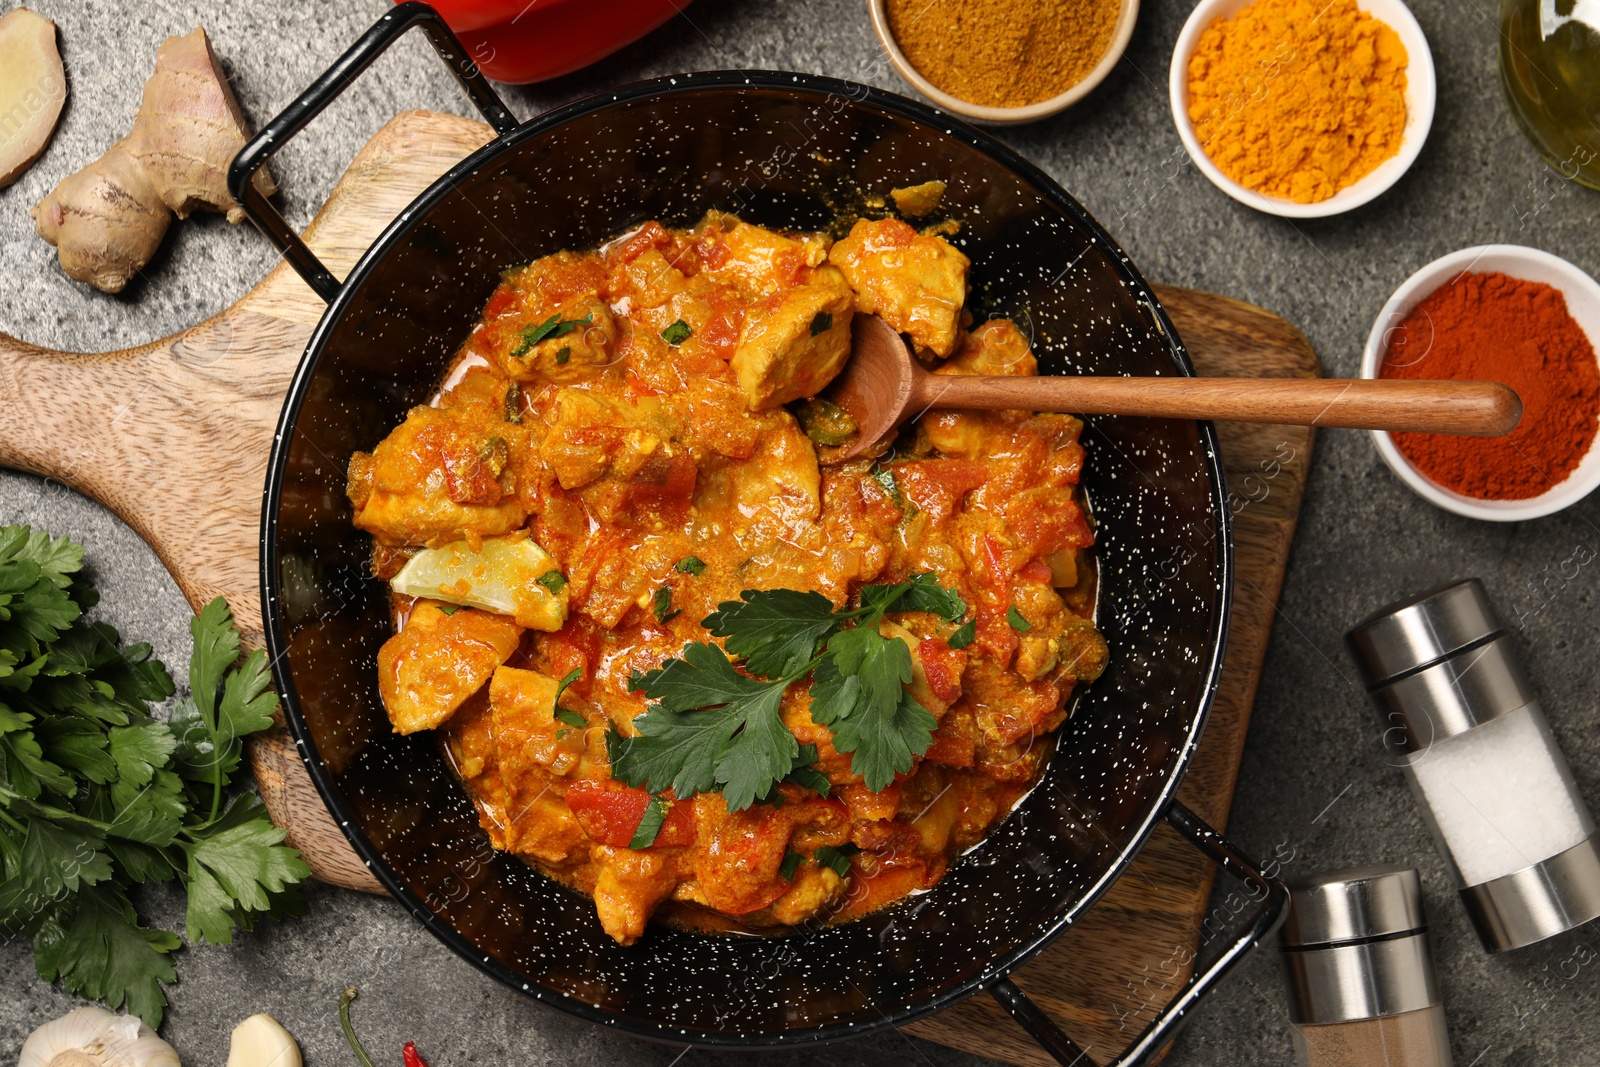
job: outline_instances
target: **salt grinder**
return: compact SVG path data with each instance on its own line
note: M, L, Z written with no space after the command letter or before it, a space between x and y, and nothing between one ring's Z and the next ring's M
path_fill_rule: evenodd
M1350 630L1348 637L1385 727L1384 744L1400 761L1438 843L1456 873L1462 899L1485 947L1492 952L1526 946L1600 917L1600 837L1530 684L1523 674L1480 581L1472 579L1390 605Z
M1291 906L1279 939L1292 991L1292 1017L1298 1067L1451 1067L1448 1033L1426 934L1418 874L1411 868L1372 866L1329 871L1290 886Z

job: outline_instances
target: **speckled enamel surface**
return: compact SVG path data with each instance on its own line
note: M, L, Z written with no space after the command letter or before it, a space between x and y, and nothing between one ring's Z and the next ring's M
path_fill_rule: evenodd
M428 738L393 736L378 700L372 659L388 628L384 586L366 576L367 537L351 527L343 491L345 463L428 395L504 269L563 248L588 246L649 218L684 226L716 207L769 226L826 229L892 187L937 177L950 183L941 212L962 224L955 241L973 261L974 311L1012 316L1032 337L1042 373L1188 373L1180 342L1127 258L1058 186L985 136L902 98L819 77L722 74L665 79L579 103L531 123L463 163L402 215L354 273L317 332L290 396L269 488L264 573L271 649L290 722L331 809L378 874L445 943L504 982L573 1013L649 1037L703 1043L781 1043L855 1034L927 1013L1004 972L1079 915L1122 870L1175 787L1210 702L1225 628L1228 550L1213 437L1200 423L1112 418L1088 420L1085 486L1099 526L1100 624L1112 646L1112 666L1078 703L1039 787L932 890L858 922L766 938L707 936L657 927L631 948L603 935L589 900L490 850L466 797Z

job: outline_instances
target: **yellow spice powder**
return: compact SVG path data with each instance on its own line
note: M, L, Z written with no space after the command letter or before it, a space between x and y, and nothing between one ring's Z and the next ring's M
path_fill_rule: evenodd
M1254 191L1303 203L1324 200L1363 177L1400 149L1406 119L1407 53L1394 29L1359 10L1354 0L1257 0L1231 18L1218 18L1202 33L1188 66L1189 117L1208 156L1227 175Z
M1109 50L1121 6L1117 0L886 0L885 8L891 34L911 65L938 88L969 103L998 107L1025 106L1055 97L1083 80Z

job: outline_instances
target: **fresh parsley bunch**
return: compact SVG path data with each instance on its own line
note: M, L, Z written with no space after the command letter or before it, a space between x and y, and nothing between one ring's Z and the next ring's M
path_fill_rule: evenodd
M167 723L152 718L148 704L174 695L174 683L147 643L123 646L115 628L81 618L99 598L82 574L83 546L15 525L0 527L0 910L0 935L30 935L40 977L159 1025L167 999L160 985L177 980L169 954L181 945L177 934L141 925L128 893L138 883L180 880L187 894L186 937L222 944L264 912L280 914L303 906L290 889L310 872L254 795L230 788L241 761L243 738L270 725L276 701L262 651L238 663L239 638L225 600L213 600L190 625L196 643L190 667L191 694L178 701Z
M770 797L778 782L791 781L827 795L828 779L809 765L818 758L815 745L802 746L781 720L780 704L787 687L811 676L811 719L831 728L836 750L853 754L851 767L874 792L884 789L928 749L937 720L902 687L913 678L908 644L879 634L879 623L889 611L924 611L956 623L968 608L957 592L941 587L932 574L919 574L899 584L863 586L858 607L836 610L822 594L784 589L741 592L741 600L724 602L702 622L726 646L694 641L657 669L633 676L630 685L656 703L634 721L640 735L626 739L615 733L608 738L613 777L658 794L670 787L679 798L720 790L731 812ZM969 623L952 634L953 646L972 639Z

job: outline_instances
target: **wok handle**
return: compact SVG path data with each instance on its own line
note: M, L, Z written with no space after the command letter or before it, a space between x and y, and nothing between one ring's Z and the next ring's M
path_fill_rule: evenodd
M235 157L228 172L228 188L246 214L323 300L331 303L342 285L251 180L254 174L411 28L419 25L478 110L498 133L510 132L518 124L442 18L429 5L413 0L392 7L304 92L257 133Z
M1262 869L1175 799L1165 812L1169 822L1224 871L1246 883L1261 902L1245 927L1217 958L1192 975L1175 997L1160 1011L1152 1022L1108 1067L1135 1067L1145 1064L1173 1038L1194 1005L1258 945L1273 934L1284 919L1289 895L1282 883L1267 876ZM1069 1067L1093 1067L1095 1062L1006 976L989 985L988 990L1013 1017L1056 1061Z

